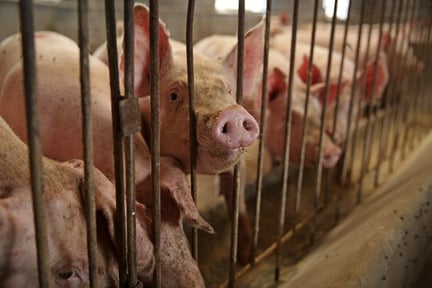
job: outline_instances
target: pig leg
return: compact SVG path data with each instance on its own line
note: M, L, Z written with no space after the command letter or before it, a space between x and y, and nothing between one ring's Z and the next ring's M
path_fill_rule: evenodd
M238 242L237 259L239 264L246 265L250 260L253 240L251 227L247 210L245 198L246 170L244 157L243 156L239 162L240 183L239 208L238 233ZM234 170L232 170L219 174L220 182L220 193L224 195L226 203L230 216L232 218L234 189Z

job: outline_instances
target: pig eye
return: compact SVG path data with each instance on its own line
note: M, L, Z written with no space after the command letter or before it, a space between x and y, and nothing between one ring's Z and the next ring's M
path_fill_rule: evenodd
M171 92L170 96L170 100L173 102L176 102L178 99L179 98L177 92Z
M62 271L64 272L59 272L58 275L61 279L65 279L65 280L70 278L71 276L72 278L73 272L74 271Z

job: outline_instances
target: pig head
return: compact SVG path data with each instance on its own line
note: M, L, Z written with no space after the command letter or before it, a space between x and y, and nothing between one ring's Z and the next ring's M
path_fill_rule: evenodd
M28 154L27 146L15 135L4 121L0 117L0 255L0 287L22 287L37 286L38 276L32 203L31 196ZM43 157L44 174L43 172L44 188L43 199L46 208L48 252L51 277L50 281L53 287L80 287L89 285L88 274L86 219L84 212L84 199L82 162L77 160L61 163ZM102 174L95 169L95 189L97 224L96 278L100 287L118 287L118 276L116 242L116 236L114 230L115 201L113 184ZM140 242L137 252L137 270L141 281L148 281L152 275L154 262L152 251L153 247L148 236L149 223L144 216L137 219L137 238ZM146 213L143 205L137 204L137 210L140 215Z
M258 125L255 119L242 107L236 104L235 93L236 55L232 54L221 61L214 61L194 53L194 84L197 142L197 172L204 174L214 174L227 170L237 163L245 147L251 145L258 135ZM161 155L174 157L182 164L184 171L189 172L190 168L189 111L189 88L187 80L186 54L184 49L172 48L165 26L160 20L159 26L160 84L160 107ZM144 5L136 4L135 12L135 95L141 97L140 103L143 121L145 139L149 141L151 133L150 100L150 90L149 11ZM244 79L244 86L248 88L244 94L255 88L260 67L254 65L244 68L248 75ZM120 68L124 67L122 57Z

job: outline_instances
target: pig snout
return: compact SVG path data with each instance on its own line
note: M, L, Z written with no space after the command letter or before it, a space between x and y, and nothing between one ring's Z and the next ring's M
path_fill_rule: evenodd
M258 136L259 132L259 126L255 119L242 107L238 105L233 105L220 112L218 118L215 123L213 129L213 137L216 142L230 149L233 149L250 146Z
M341 148L335 145L331 144L325 146L324 149L322 157L323 157L322 162L322 163L325 168L330 168L336 165L337 161L338 161L340 156L342 152Z

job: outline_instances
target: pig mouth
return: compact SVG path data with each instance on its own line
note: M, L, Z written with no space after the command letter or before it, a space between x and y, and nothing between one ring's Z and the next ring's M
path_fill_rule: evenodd
M226 148L222 149L215 147L200 147L198 154L199 162L199 168L200 172L205 173L219 173L228 169L232 167L239 161L241 156L246 149L242 147L230 149Z

